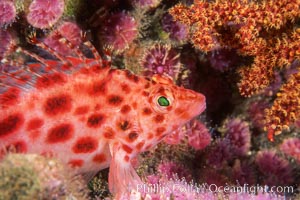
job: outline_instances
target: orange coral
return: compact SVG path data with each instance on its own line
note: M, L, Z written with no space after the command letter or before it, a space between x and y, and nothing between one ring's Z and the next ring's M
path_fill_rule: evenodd
M281 133L281 131L285 129L288 130L291 123L300 118L300 65L299 63L297 73L291 75L286 84L283 85L280 90L277 94L277 97L272 107L265 110L266 115L265 119L266 129L268 131L271 141L272 139L272 135Z
M278 0L270 1L264 0L260 3L253 1L249 2L246 0L235 0L231 1L225 0L217 0L213 2L209 2L202 0L195 0L193 5L189 7L179 3L169 10L172 16L177 20L185 24L192 26L192 33L191 40L195 47L200 49L203 51L210 51L216 48L230 44L236 47L244 46L255 41L261 43L259 36L262 30L276 29L280 29L289 21L293 22L296 18L300 16L300 9L299 11L300 0ZM238 41L238 44L228 41L219 30L226 27L227 31L232 31L234 34L231 40Z
M300 0L265 0L257 1L237 0L230 1L224 0L207 1L203 0L195 0L191 6L187 6L180 3L168 10L175 19L191 27L191 41L195 47L205 52L221 48L233 48L237 50L240 55L249 56L253 56L254 60L251 66L247 66L241 67L238 71L241 77L238 87L241 95L247 97L257 94L272 83L274 79L274 71L288 68L292 62L300 59L300 28L296 28L295 21L300 17ZM283 129L288 127L296 118L300 118L300 90L300 72L291 77L282 87L276 98L272 107L266 110L266 128L269 132L271 137L273 133L280 133Z
M268 86L274 79L274 71L278 69L286 68L295 60L300 58L300 28L298 31L290 30L286 30L287 32L281 34L281 37L274 37L271 35L269 35L263 39L261 38L264 42L258 43L251 43L247 46L245 46L242 50L249 48L248 52L251 52L250 47L255 51L254 56L254 60L253 64L249 67L243 67L239 69L239 73L241 77L241 81L238 85L241 95L249 97L257 93ZM261 45L259 44L264 43Z

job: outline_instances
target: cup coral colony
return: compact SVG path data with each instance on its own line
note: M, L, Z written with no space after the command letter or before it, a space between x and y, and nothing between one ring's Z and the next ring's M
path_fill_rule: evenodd
M174 0L94 0L90 1L76 0L0 0L0 199L119 199L146 200L259 199L300 199L300 77L300 0L262 0L258 1L238 0Z

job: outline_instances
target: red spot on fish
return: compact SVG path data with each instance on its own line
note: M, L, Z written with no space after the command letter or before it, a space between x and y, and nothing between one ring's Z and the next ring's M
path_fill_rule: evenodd
M125 131L129 129L130 127L130 123L126 120L124 121L122 121L117 124L117 127L121 128L120 129L120 130Z
M65 113L70 111L72 106L71 102L71 98L69 95L65 94L62 94L48 98L45 102L44 107L44 112L49 116L54 116Z
M145 109L144 107L142 111L143 115L151 115L152 113L151 109L147 107L145 107Z
M7 152L22 153L26 153L27 151L27 146L25 142L23 141L19 141L15 142L6 146L6 148L5 148Z
M109 95L107 99L108 103L113 106L118 106L122 103L123 99L121 96L117 95Z
M148 82L147 82L144 87L146 89L148 89L150 87L150 83Z
M106 82L104 81L96 81L94 82L93 82L89 91L89 95L93 96L104 95L106 92Z
M103 136L107 139L113 139L115 134L115 132L110 128L108 128L104 131Z
M142 94L143 96L148 97L149 96L149 92L143 91Z
M97 139L89 136L87 136L85 137L79 138L73 146L72 149L74 153L90 153L94 151L98 148L98 144Z
M98 128L104 123L105 117L103 114L97 113L95 114L93 114L89 116L87 122L87 126L91 128Z
M36 117L37 118L32 118L27 124L26 130L29 131L38 129L43 126L44 122L45 121L41 119Z
M106 161L106 157L105 154L101 153L100 154L96 154L93 158L93 161L97 163L102 163Z
M16 88L9 88L6 92L1 95L0 96L0 104L3 108L15 105L16 104L19 102L20 89Z
M149 140L153 139L154 135L151 133L149 133L147 139Z
M141 150L145 143L145 141L143 141L139 142L136 146L136 148L139 152Z
M127 70L125 73L126 76L128 80L129 80L133 82L138 83L139 81L139 77L133 74L129 71Z
M19 114L14 114L5 118L1 121L0 122L0 137L4 137L11 134L15 132L21 127L24 122L24 120L23 115Z
M134 102L133 101L132 106L134 109L137 109L137 104L138 103Z
M122 106L121 110L120 110L122 114L128 114L126 113L130 112L131 108L129 105L126 105Z
M72 159L74 160L70 160L68 163L70 166L76 168L77 167L81 167L84 163L85 162L81 159Z
M129 154L132 153L133 149L126 145L122 145L123 150Z
M46 142L50 144L59 143L65 142L72 138L74 133L74 129L72 125L68 123L63 123L51 128L48 132L48 136L47 134Z
M101 106L98 104L96 104L94 108L94 111L97 111L101 109Z
M131 92L129 91L131 91L129 86L127 86L129 85L124 83L120 85L122 86L121 87L122 91L123 91L127 94Z
M80 106L76 108L74 112L75 115L82 115L86 114L89 110L89 106Z
M43 75L43 76L38 78L36 82L37 89L38 88L48 88L56 84L61 84L66 82L66 78L60 73L52 73L54 74L49 74Z
M162 115L157 115L153 118L155 123L162 123L164 120L164 116Z
M164 96L165 96L165 91L164 87L160 87L157 92L158 93L159 93Z
M132 132L128 134L128 141L131 142L132 142L138 138L139 134L135 132Z
M125 157L124 155L124 160L125 162L129 162L130 159L128 155L126 155Z
M156 136L161 136L166 130L166 128L162 127L158 127L156 130Z

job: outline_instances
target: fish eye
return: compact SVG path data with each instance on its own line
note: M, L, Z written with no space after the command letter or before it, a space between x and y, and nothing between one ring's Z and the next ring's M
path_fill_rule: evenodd
M168 99L164 96L160 96L157 101L159 105L165 107L170 105L170 103Z

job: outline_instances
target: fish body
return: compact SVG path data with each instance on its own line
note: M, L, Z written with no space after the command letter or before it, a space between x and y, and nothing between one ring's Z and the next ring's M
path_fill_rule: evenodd
M34 56L40 62L28 64L22 69L11 72L3 70L1 78L2 87L0 97L0 146L3 151L12 148L21 153L31 153L54 156L63 162L77 168L81 173L98 171L110 166L109 183L110 190L114 193L122 193L126 189L141 181L131 165L131 161L136 155L153 147L169 134L174 131L205 110L205 97L201 94L175 85L169 77L156 75L151 78L137 76L126 70L112 69L106 61L99 58L98 54L94 52L95 58L63 56L63 60L49 60ZM28 81L28 85L20 87L22 81ZM64 66L68 62L68 69ZM43 69L47 73L42 73Z

